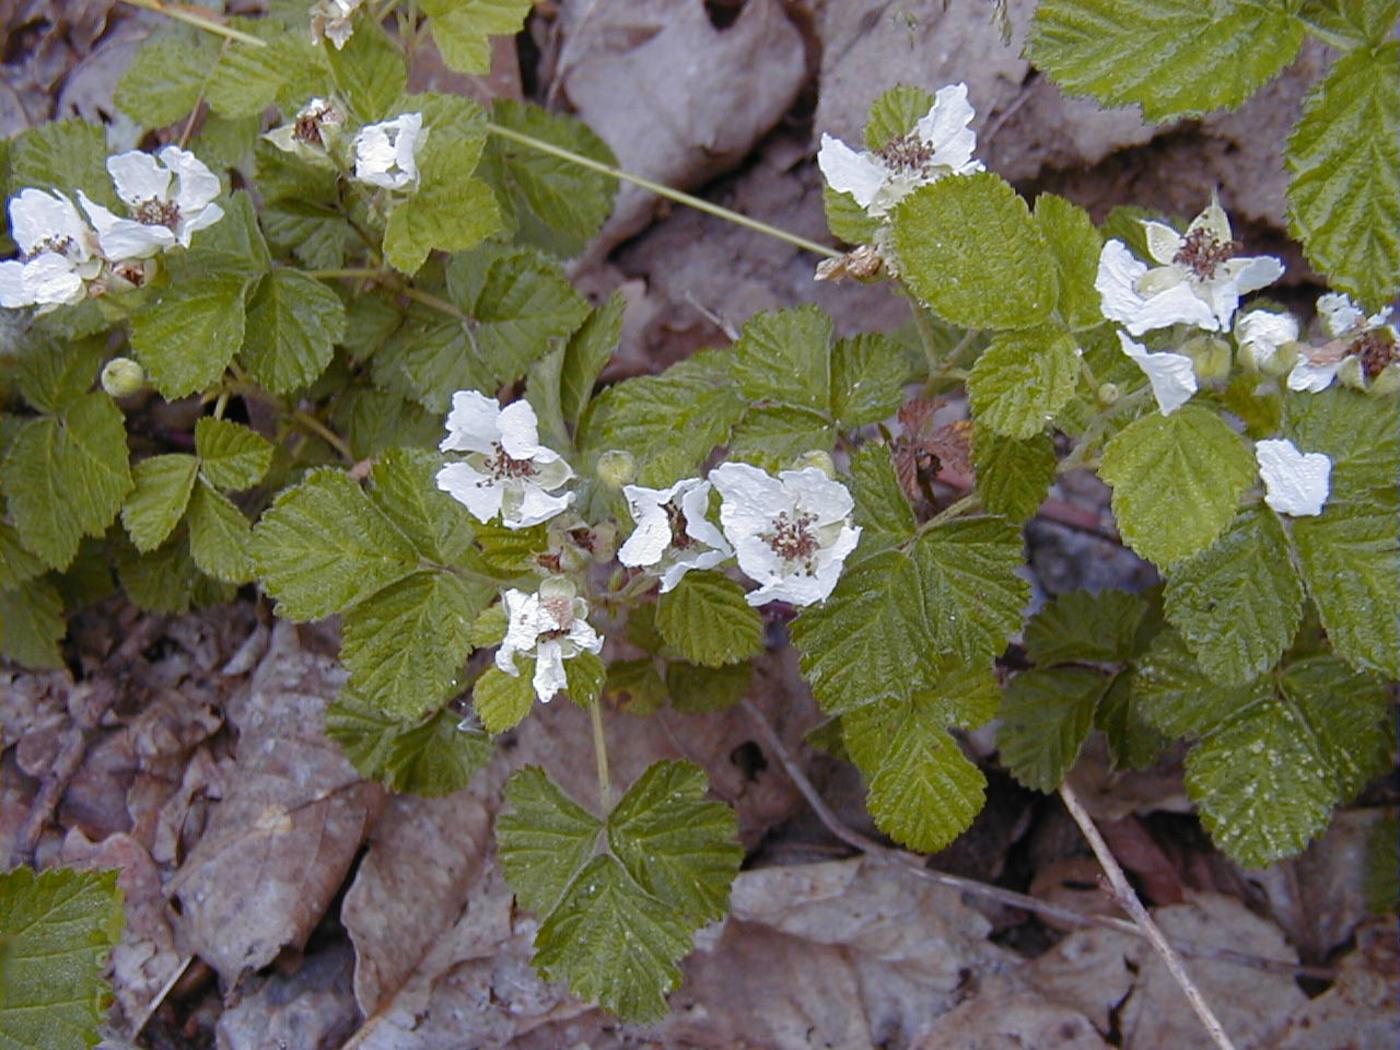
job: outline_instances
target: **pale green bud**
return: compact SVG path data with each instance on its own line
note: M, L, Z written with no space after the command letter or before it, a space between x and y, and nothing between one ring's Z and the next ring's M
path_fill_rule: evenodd
M554 598L572 599L577 596L577 589L573 580L565 576L549 576L542 581L538 590L541 599Z
M1098 388L1096 395L1098 401L1101 405L1106 407L1115 404L1119 399L1121 395L1121 391L1119 387L1116 383L1108 382L1104 382Z
M1197 336L1187 341L1181 348L1181 352L1192 358L1195 374L1200 381L1207 381L1225 378L1230 374L1232 358L1230 344L1220 339L1209 336Z
M791 469L798 470L813 468L820 470L826 477L834 479L836 472L834 463L830 454L822 450L813 450L799 456L793 461Z
M116 357L109 361L101 371L100 382L104 391L114 398L120 398L130 396L143 390L146 385L146 378L142 366L134 360L124 357Z
M599 481L606 487L615 491L632 482L636 476L636 465L634 457L628 451L615 449L604 452L597 461L596 472Z

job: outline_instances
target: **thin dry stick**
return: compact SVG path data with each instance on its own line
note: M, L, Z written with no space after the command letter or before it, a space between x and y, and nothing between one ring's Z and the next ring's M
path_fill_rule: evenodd
M1125 874L1089 815L1083 808L1072 788L1064 783L1059 793L1070 814L1080 828L1104 870L1117 900L1127 911L1163 960L1167 968L1186 996L1196 1014L1220 1050L1235 1050L1232 1043L1194 981L1186 971L1182 960L1150 915L1129 883Z

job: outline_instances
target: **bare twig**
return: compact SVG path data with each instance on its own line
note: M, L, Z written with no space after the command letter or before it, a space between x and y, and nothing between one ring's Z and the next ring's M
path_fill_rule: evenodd
M1132 916L1135 923L1160 956L1167 968L1186 996L1196 1014L1220 1050L1234 1050L1232 1043L1196 984L1186 971L1182 959L1167 940L1129 883L1124 872L1088 814L1083 808L1072 788L1066 783L1060 787L1060 795L1066 807L1086 838L1107 876L1116 900Z

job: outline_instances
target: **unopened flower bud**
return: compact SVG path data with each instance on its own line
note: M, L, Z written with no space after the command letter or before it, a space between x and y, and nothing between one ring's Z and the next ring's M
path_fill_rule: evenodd
M1188 340L1179 351L1192 359L1194 371L1198 380L1205 381L1225 378L1230 374L1232 360L1231 349L1227 342L1210 336L1199 336Z
M1096 397L1101 406L1106 407L1115 404L1119 399L1121 395L1121 391L1119 387L1116 383L1108 382L1104 382L1098 388L1096 392Z
M146 385L145 373L141 365L132 359L124 357L115 357L104 366L100 375L100 382L104 391L114 398L126 397L140 392Z
M636 464L633 456L625 450L610 450L603 453L598 460L596 468L597 477L607 488L616 491L633 481L636 476Z
M793 461L791 469L798 470L813 468L820 470L827 478L834 479L836 474L834 462L830 454L822 450L812 450L798 457Z
M593 561L599 564L605 564L612 561L616 553L618 545L618 529L616 525L610 522L603 522L593 527L591 552Z
M573 599L577 594L577 588L573 581L565 576L551 576L544 579L538 589L540 599L555 598Z

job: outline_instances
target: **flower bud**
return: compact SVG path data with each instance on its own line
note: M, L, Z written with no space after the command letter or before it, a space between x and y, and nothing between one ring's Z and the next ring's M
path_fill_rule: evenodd
M591 552L593 561L599 564L606 564L612 561L618 548L618 529L616 525L610 522L603 522L593 527Z
M147 385L144 371L139 363L127 357L116 357L109 361L101 371L100 382L104 391L114 398L126 397L140 392Z
M1356 390L1365 392L1367 386L1366 379L1361 360L1357 357L1351 356L1342 361L1337 373L1337 379L1341 384Z
M537 591L541 598L560 598L573 599L577 594L577 588L573 581L565 576L549 576L542 581Z
M1199 336L1189 340L1180 348L1180 352L1191 358L1197 379L1203 381L1226 378L1230 374L1232 358L1230 344L1220 339L1209 336Z
M1100 405L1106 407L1115 404L1119 399L1121 395L1121 391L1118 385L1112 382L1103 382L1098 388L1096 392L1096 397Z
M596 474L601 483L610 490L617 491L634 480L636 476L636 464L633 456L625 450L608 450L601 455L596 465Z
M827 478L834 479L836 472L832 457L828 452L821 450L812 450L800 456L793 460L791 469L798 470L813 468L820 470Z

